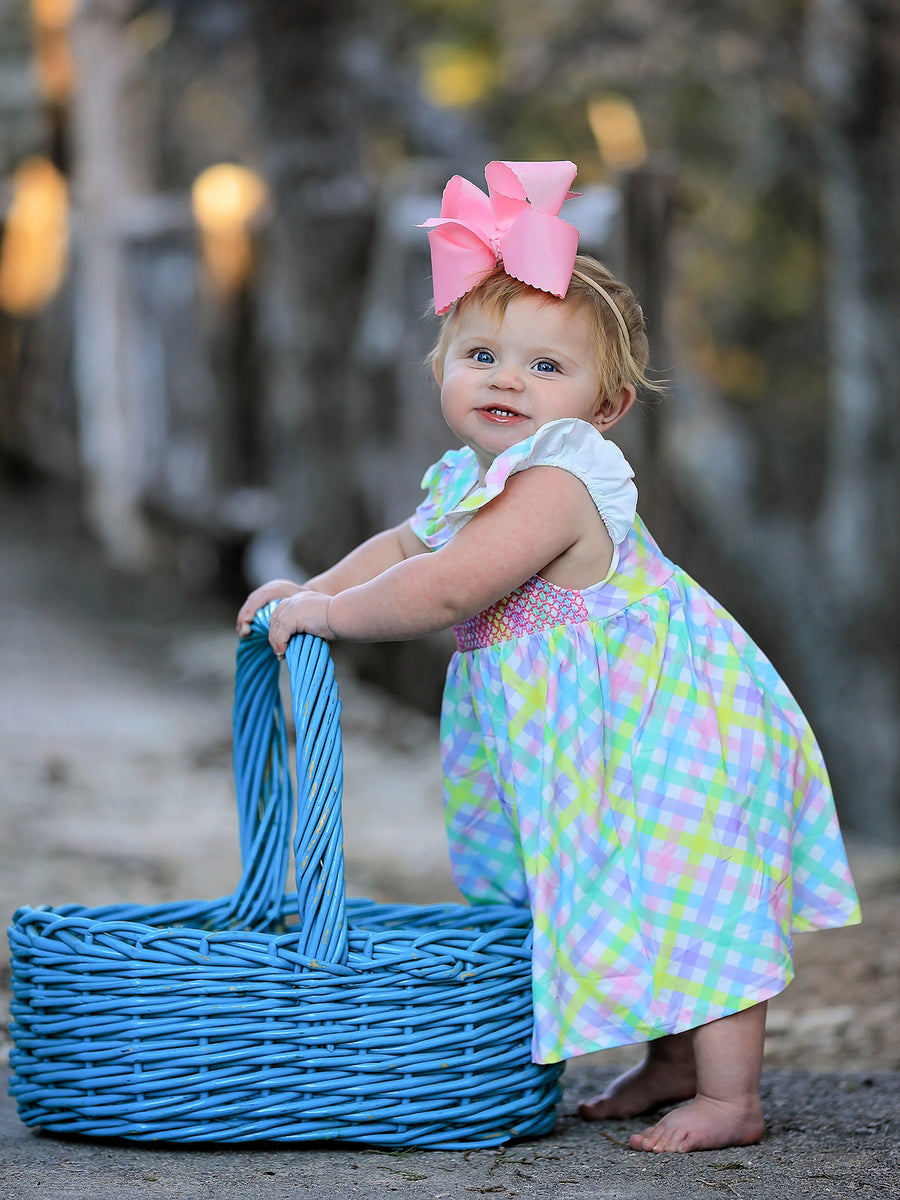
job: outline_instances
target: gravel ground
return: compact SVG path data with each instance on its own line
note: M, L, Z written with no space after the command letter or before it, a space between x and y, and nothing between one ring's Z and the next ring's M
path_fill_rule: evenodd
M635 1121L600 1128L573 1117L575 1102L601 1084L608 1074L593 1065L567 1069L568 1085L556 1131L543 1139L470 1152L388 1151L346 1146L150 1147L108 1142L67 1140L29 1134L16 1119L11 1101L0 1106L0 1195L17 1200L132 1200L137 1194L159 1200L335 1200L371 1200L393 1193L418 1200L476 1200L479 1196L528 1200L784 1200L883 1200L900 1195L900 1075L848 1075L768 1072L762 1087L769 1132L757 1146L681 1156L652 1156L627 1148L627 1134L641 1126Z
M230 761L230 714L235 642L230 605L194 599L162 581L131 581L111 574L79 529L68 499L52 493L0 491L0 838L0 905L8 915L20 904L140 902L226 894L239 874ZM635 1154L622 1145L631 1126L590 1128L571 1116L576 1101L635 1054L629 1051L590 1056L568 1069L564 1116L553 1138L497 1152L385 1154L362 1150L190 1151L160 1159L161 1151L62 1141L31 1135L6 1111L0 1139L10 1197L116 1196L146 1186L157 1196L379 1195L394 1189L411 1196L514 1195L676 1197L712 1193L745 1197L900 1195L897 1171L900 1029L900 859L894 850L850 842L851 857L864 905L861 928L801 936L796 945L797 980L770 1005L766 1060L767 1139L755 1148L692 1157L694 1165ZM441 826L435 723L352 679L336 657L344 711L346 861L349 894L412 902L453 899Z

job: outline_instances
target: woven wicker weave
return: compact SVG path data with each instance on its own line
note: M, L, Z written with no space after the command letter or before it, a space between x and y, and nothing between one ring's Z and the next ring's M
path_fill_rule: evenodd
M24 1123L58 1133L176 1142L340 1139L379 1144L451 1148L495 1145L511 1138L547 1132L554 1125L561 1067L531 1063L531 926L528 911L498 906L387 906L345 898L340 804L342 768L338 699L326 644L309 637L295 637L287 650L297 738L298 814L295 844L298 893L284 895L293 804L277 663L266 642L270 610L263 611L239 647L234 722L235 770L244 874L234 895L214 902L19 909L9 932L12 955L12 1092Z

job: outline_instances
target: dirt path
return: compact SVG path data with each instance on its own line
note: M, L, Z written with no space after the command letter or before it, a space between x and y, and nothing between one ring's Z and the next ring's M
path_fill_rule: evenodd
M81 531L65 496L5 491L0 496L0 903L7 915L20 904L139 902L228 894L239 874L230 759L230 717L235 643L230 605L194 600L159 581L128 581L109 573ZM767 1066L852 1071L900 1070L900 859L895 852L862 845L850 848L865 907L862 928L800 937L796 949L797 981L770 1006ZM387 900L423 901L453 898L441 823L435 723L352 680L337 661L343 704L346 767L344 809L348 891ZM632 1053L595 1056L601 1065L634 1057Z

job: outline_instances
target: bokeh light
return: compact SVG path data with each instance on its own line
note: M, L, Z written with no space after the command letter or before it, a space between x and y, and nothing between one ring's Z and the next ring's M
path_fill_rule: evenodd
M15 316L31 316L45 306L61 285L67 270L69 235L69 204L66 180L47 158L33 157L22 163L12 177L12 201L6 220L0 251L0 307Z
M211 281L216 290L225 295L232 295L246 282L252 269L251 225L269 201L269 191L262 177L251 169L233 163L221 163L207 168L196 179L192 187L192 204L194 215L200 230L205 263Z
M32 0L31 7L35 46L35 67L39 86L42 94L50 103L63 104L68 100L75 88L76 73L68 38L68 32L77 12L79 0Z
M486 51L465 45L450 43L433 43L425 49L422 59L422 92L431 103L442 108L466 108L484 101L495 85L497 74L496 62Z
M639 115L630 99L620 95L606 95L593 98L588 102L588 121L603 162L613 170L633 169L644 163L647 157L647 147Z

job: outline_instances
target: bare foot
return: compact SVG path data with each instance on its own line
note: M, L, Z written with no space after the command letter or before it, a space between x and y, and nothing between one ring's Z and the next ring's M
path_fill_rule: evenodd
M696 1098L667 1114L658 1123L629 1138L631 1148L656 1153L674 1152L679 1153L753 1144L760 1139L764 1131L764 1120L759 1096L750 1096L744 1101L724 1101L698 1094Z
M745 1145L758 1141L765 1130L759 1088L765 1028L766 1004L761 1003L679 1034L667 1035L648 1042L645 1061L619 1077L601 1096L579 1106L579 1114L586 1119L629 1118L656 1106L689 1101L663 1116L657 1123L630 1138L631 1148L660 1153Z
M601 1095L579 1105L578 1112L582 1118L590 1120L629 1118L667 1104L677 1103L694 1097L698 1088L694 1056L690 1041L681 1034L664 1038L650 1044L646 1059L617 1078Z

